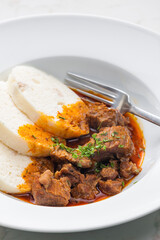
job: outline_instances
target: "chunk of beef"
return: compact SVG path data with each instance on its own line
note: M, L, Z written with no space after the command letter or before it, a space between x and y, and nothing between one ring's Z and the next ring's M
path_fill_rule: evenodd
M72 163L72 164L82 168L90 168L92 164L92 161L86 157L82 157L82 158L79 156L74 157L74 155L73 155L65 150L66 149L62 149L58 146L55 146L51 154L52 156L52 160L56 162L68 162Z
M91 127L98 130L103 127L107 127L116 126L121 125L119 126L124 126L128 123L127 120L118 110L114 109L108 108L105 104L97 102L93 103L89 102L87 104L89 108L89 111L87 115L89 122L90 127Z
M60 179L62 177L68 177L69 180L71 184L71 186L75 187L74 186L77 184L83 181L84 179L84 175L82 174L71 165L73 164L64 164L60 171L56 171L55 176L55 178Z
M107 158L112 158L116 157L116 158L120 159L121 157L126 158L130 157L134 152L134 145L131 139L129 129L128 131L127 127L117 126L113 126L115 127L107 127L102 130L104 131L99 132L96 136L94 133L94 140L93 138L90 142L91 144L95 144L96 148L95 153L94 151L93 159L97 161L100 161Z
M53 172L52 174L50 170L46 170L42 175L38 174L36 175L32 184L32 194L35 201L35 204L39 205L52 206L65 206L68 204L70 197L70 191L71 191L67 177L62 178L59 180L53 178Z
M96 194L97 194L97 190L96 189L91 187L91 185L83 183L78 184L75 188L74 187L71 191L71 194L73 198L79 199L83 199L90 200L94 199Z
M131 178L135 175L137 175L141 172L141 168L137 167L136 164L131 161L122 161L120 164L120 175L124 178L129 180Z
M73 198L80 199L80 198L83 199L91 200L95 198L96 194L98 194L98 189L97 191L96 185L98 184L99 178L94 174L87 174L85 178L82 183L80 183L75 187L71 190L71 194Z
M109 195L114 195L120 193L122 190L123 179L118 179L114 180L110 180L104 181L100 180L99 183L99 188L104 194Z
M50 186L52 182L53 174L50 170L46 170L43 174L40 175L39 180L40 184L44 186L45 190L46 189Z
M118 173L115 169L110 167L105 167L107 168L103 168L100 173L101 177L104 179L109 179L114 180L116 177L117 179Z

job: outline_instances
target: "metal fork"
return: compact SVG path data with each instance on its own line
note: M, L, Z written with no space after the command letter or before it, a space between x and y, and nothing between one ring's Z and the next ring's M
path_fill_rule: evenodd
M66 84L71 87L76 89L76 91L84 95L92 98L98 101L103 102L113 108L117 109L123 114L127 112L129 112L135 115L153 123L159 126L160 126L160 117L150 113L137 107L131 103L130 96L125 92L113 87L105 85L93 80L75 73L68 72L67 74L70 78L66 77L65 80ZM86 91L92 91L96 93L100 94L108 98L109 98L109 100L99 96L98 96Z

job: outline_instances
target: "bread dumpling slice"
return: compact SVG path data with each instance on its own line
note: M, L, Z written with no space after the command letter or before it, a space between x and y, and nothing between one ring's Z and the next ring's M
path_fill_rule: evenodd
M43 170L49 169L52 170L52 163L48 160L43 158L43 159L30 158L30 157L19 154L16 152L10 149L6 146L0 142L0 190L5 192L8 193L26 193L31 191L31 187L35 172L39 172L42 167L41 165L43 164Z
M44 156L49 156L53 148L53 144L52 137L53 135L36 126L29 118L18 109L14 103L9 95L6 82L0 81L0 140L6 145L17 152L25 155L41 157Z
M8 81L8 85L9 93L17 107L23 111L35 124L47 131L56 135L67 139L70 138L74 138L78 137L82 135L88 134L89 129L86 116L88 109L84 102L80 99L81 98L77 95L65 85L52 76L48 75L45 73L39 70L29 66L18 66L13 68L9 76Z
M25 156L21 155L14 151L10 149L6 146L0 142L0 190L9 193L17 193L24 192L26 191L21 191L18 186L24 184L26 183L22 177L22 173L32 161L31 161L30 157Z

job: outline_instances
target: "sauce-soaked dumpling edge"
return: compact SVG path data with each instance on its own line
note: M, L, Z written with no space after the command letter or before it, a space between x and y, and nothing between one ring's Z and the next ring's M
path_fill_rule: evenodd
M18 109L12 100L8 93L7 88L7 84L4 82L0 82L0 136L0 140L9 147L14 150L22 154L30 156L35 156L40 157L45 156L49 156L52 149L53 142L51 139L54 135L47 132L37 126L24 114Z
M53 77L48 75L41 71L32 67L26 66L18 66L13 68L9 76L8 81L8 89L9 93L17 107L27 115L32 121L45 130L50 132L60 137L67 138L72 138L87 134L89 131L89 129L86 116L88 108L82 100L75 93L62 83Z
M4 192L12 194L16 194L27 193L31 191L31 190L33 179L36 173L42 173L49 168L52 172L53 170L53 162L46 158L30 158L30 157L19 154L6 146L4 144L0 142L0 190Z
M22 155L21 155L14 151L10 149L6 146L0 142L0 190L9 193L21 193L28 192L29 189L27 187L25 191L23 190L21 191L18 186L19 185L21 185L25 183L24 179L22 177L22 173L24 170L32 161L29 157Z

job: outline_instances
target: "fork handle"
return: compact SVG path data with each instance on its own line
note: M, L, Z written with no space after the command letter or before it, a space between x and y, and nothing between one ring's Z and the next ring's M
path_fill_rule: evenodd
M134 113L133 114L142 118L155 124L159 126L160 126L160 117L150 113L137 107L132 105L130 109L130 113Z

